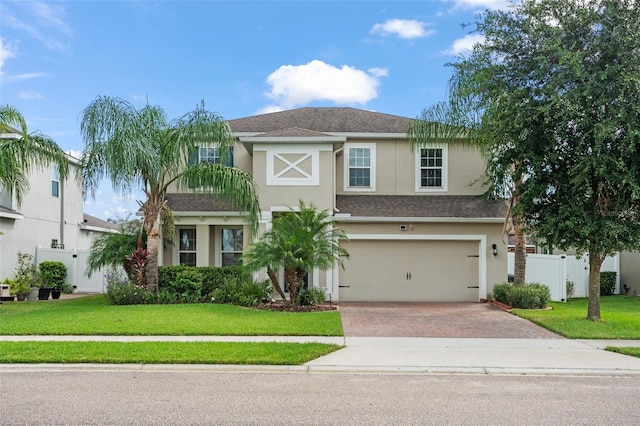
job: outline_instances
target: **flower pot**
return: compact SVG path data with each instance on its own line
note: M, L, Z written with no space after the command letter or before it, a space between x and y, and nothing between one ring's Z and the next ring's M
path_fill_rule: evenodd
M61 289L52 289L51 291L51 295L52 299L59 299L61 295L62 291Z
M38 300L39 288L35 287L32 287L27 297L28 302L29 301L33 301Z
M39 288L38 296L38 300L48 300L51 292L52 288L46 287L41 287L43 288Z
M28 293L18 293L16 296L18 301L25 301L28 295Z

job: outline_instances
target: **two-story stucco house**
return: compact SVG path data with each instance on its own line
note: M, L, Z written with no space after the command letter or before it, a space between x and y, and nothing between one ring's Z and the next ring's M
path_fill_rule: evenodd
M56 165L33 170L29 176L29 189L23 197L22 204L18 206L15 197L8 188L0 187L0 232L4 235L0 235L0 280L14 276L18 252L29 253L37 264L44 260L61 261L67 265L68 272L67 283L76 287L77 291L100 292L104 290L101 274L94 274L91 279L84 274L86 267L86 259L94 234L106 232L117 232L117 226L95 217L83 213L83 196L81 184L75 179L75 173L78 166L78 160L69 155L70 175L66 180L61 180ZM1 138L21 139L19 133L4 133Z
M484 163L478 151L462 143L441 143L413 150L407 138L408 118L350 108L302 108L232 120L228 123L237 140L233 155L233 166L251 172L258 187L262 213L261 230L269 229L273 214L297 206L299 199L313 203L318 209L332 212L336 223L350 238L343 243L350 255L343 270L315 271L308 277L310 285L326 288L334 301L478 301L486 296L495 283L507 280L507 250L502 234L505 212L504 203L485 201L479 197L483 192ZM170 193L166 199L176 218L175 245L162 249L161 262L166 265L181 263L200 266L235 264L251 240L239 214L208 198L186 193ZM199 148L200 161L216 160L216 150L213 146Z

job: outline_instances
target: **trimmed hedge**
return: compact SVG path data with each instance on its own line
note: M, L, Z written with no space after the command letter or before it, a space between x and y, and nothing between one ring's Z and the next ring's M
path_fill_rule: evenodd
M160 266L158 269L159 276L158 285L158 290L170 290L176 282L179 274L186 271L194 270L202 274L203 278L200 290L200 293L203 298L208 298L217 289L223 284L229 281L239 281L249 278L240 266L224 267L194 267L183 265L176 265L174 266Z
M551 297L549 288L545 285L537 283L530 283L522 285L517 285L506 282L494 285L493 295L494 299L498 301L514 308L529 309L541 309L546 307Z
M617 274L615 271L601 271L600 276L600 295L613 295L615 291Z

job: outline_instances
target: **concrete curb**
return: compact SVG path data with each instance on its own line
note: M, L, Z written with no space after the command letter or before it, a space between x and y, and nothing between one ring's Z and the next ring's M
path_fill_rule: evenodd
M640 369L607 369L555 368L520 368L448 366L439 367L435 366L399 366L395 367L383 366L323 366L319 365L307 366L225 365L181 364L0 364L0 375L7 373L48 372L88 372L101 373L108 372L113 373L118 372L127 373L131 372L150 373L204 373L227 374L339 374L362 375L480 375L503 376L554 376L607 377L640 377Z

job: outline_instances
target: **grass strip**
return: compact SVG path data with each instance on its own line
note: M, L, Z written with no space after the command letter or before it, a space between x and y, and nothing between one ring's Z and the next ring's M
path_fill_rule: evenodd
M7 341L0 343L0 363L52 363L147 364L227 364L250 365L299 365L342 348L338 345L314 343L246 342L65 342L54 341L49 342L33 341L19 342Z
M640 358L640 348L638 347L606 347L605 350L618 353L636 357Z
M549 310L533 310L513 309L512 313L544 327L563 336L574 339L640 339L640 297L615 295L617 296L601 296L601 321L592 321L586 320L588 300L586 298L570 299L566 302L552 302L548 304L553 308Z
M254 336L258 335L307 336L343 336L343 331L339 311L333 311L298 313L279 312L228 305L213 304L141 305L117 306L108 304L104 295L98 295L73 299L52 301L13 302L0 305L0 334L5 335L235 335Z

